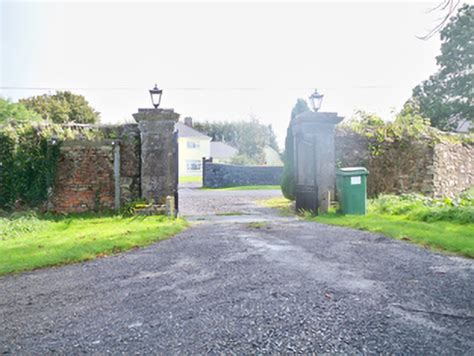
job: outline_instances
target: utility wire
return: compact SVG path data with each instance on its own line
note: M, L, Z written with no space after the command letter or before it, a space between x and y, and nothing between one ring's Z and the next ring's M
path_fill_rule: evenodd
M162 88L163 90L182 91L261 91L278 90L282 91L305 90L314 90L314 87L285 88L261 87L187 87L171 87L169 88ZM93 91L140 91L147 90L144 88L120 87L45 87L32 87L10 86L0 86L0 90L70 90ZM389 89L396 88L395 86L383 85L365 85L361 86L341 87L321 87L326 90L349 89Z

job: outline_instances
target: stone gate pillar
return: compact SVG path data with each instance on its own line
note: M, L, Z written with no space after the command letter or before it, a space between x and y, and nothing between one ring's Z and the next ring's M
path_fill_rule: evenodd
M166 204L166 196L173 196L177 199L177 187L178 183L177 145L176 135L174 134L175 124L178 120L179 114L175 113L173 109L140 109L133 116L138 123L141 139L141 197L154 204Z
M294 146L295 178L296 187L295 191L296 205L297 210L301 209L308 210L314 213L318 213L318 208L322 208L323 212L329 204L328 196L334 197L335 187L335 154L334 131L335 125L344 119L335 113L314 112L308 111L297 116L292 123L292 130L294 137Z

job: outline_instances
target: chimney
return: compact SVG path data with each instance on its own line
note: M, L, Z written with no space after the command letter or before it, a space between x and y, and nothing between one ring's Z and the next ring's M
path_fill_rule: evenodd
M193 127L193 121L192 117L185 117L184 120L184 124L189 127Z

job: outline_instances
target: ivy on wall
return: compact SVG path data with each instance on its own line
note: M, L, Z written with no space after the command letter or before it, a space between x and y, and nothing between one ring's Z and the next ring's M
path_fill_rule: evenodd
M396 117L393 122L385 122L376 116L363 112L358 112L354 118L343 124L338 126L339 147L335 147L338 152L338 166L349 166L360 165L369 169L370 173L368 177L368 196L376 196L381 193L394 193L404 191L414 191L426 193L432 193L433 187L430 183L432 172L430 172L433 156L433 147L441 142L453 144L472 145L473 141L473 134L457 134L443 132L430 126L428 120L413 112L406 106Z
M443 132L430 126L430 120L418 114L417 109L412 107L409 102L396 116L394 121L390 122L385 122L376 115L360 111L356 112L355 116L338 127L351 131L367 138L369 151L372 157L382 156L385 144L397 142L402 146L421 140L432 145L443 142L470 144L474 143L474 135L471 133L463 134Z
M64 140L73 139L90 139L99 135L96 129L88 128L77 128L52 124L45 124L30 122L9 122L0 127L0 209L9 210L24 207L45 207L48 197L48 193L53 183L61 144Z

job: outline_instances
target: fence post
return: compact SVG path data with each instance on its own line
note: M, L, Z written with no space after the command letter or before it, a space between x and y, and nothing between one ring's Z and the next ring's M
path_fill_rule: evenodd
M120 146L119 141L113 141L112 143L113 147L114 165L114 183L115 187L114 198L114 207L116 211L120 210L121 200L120 177Z

